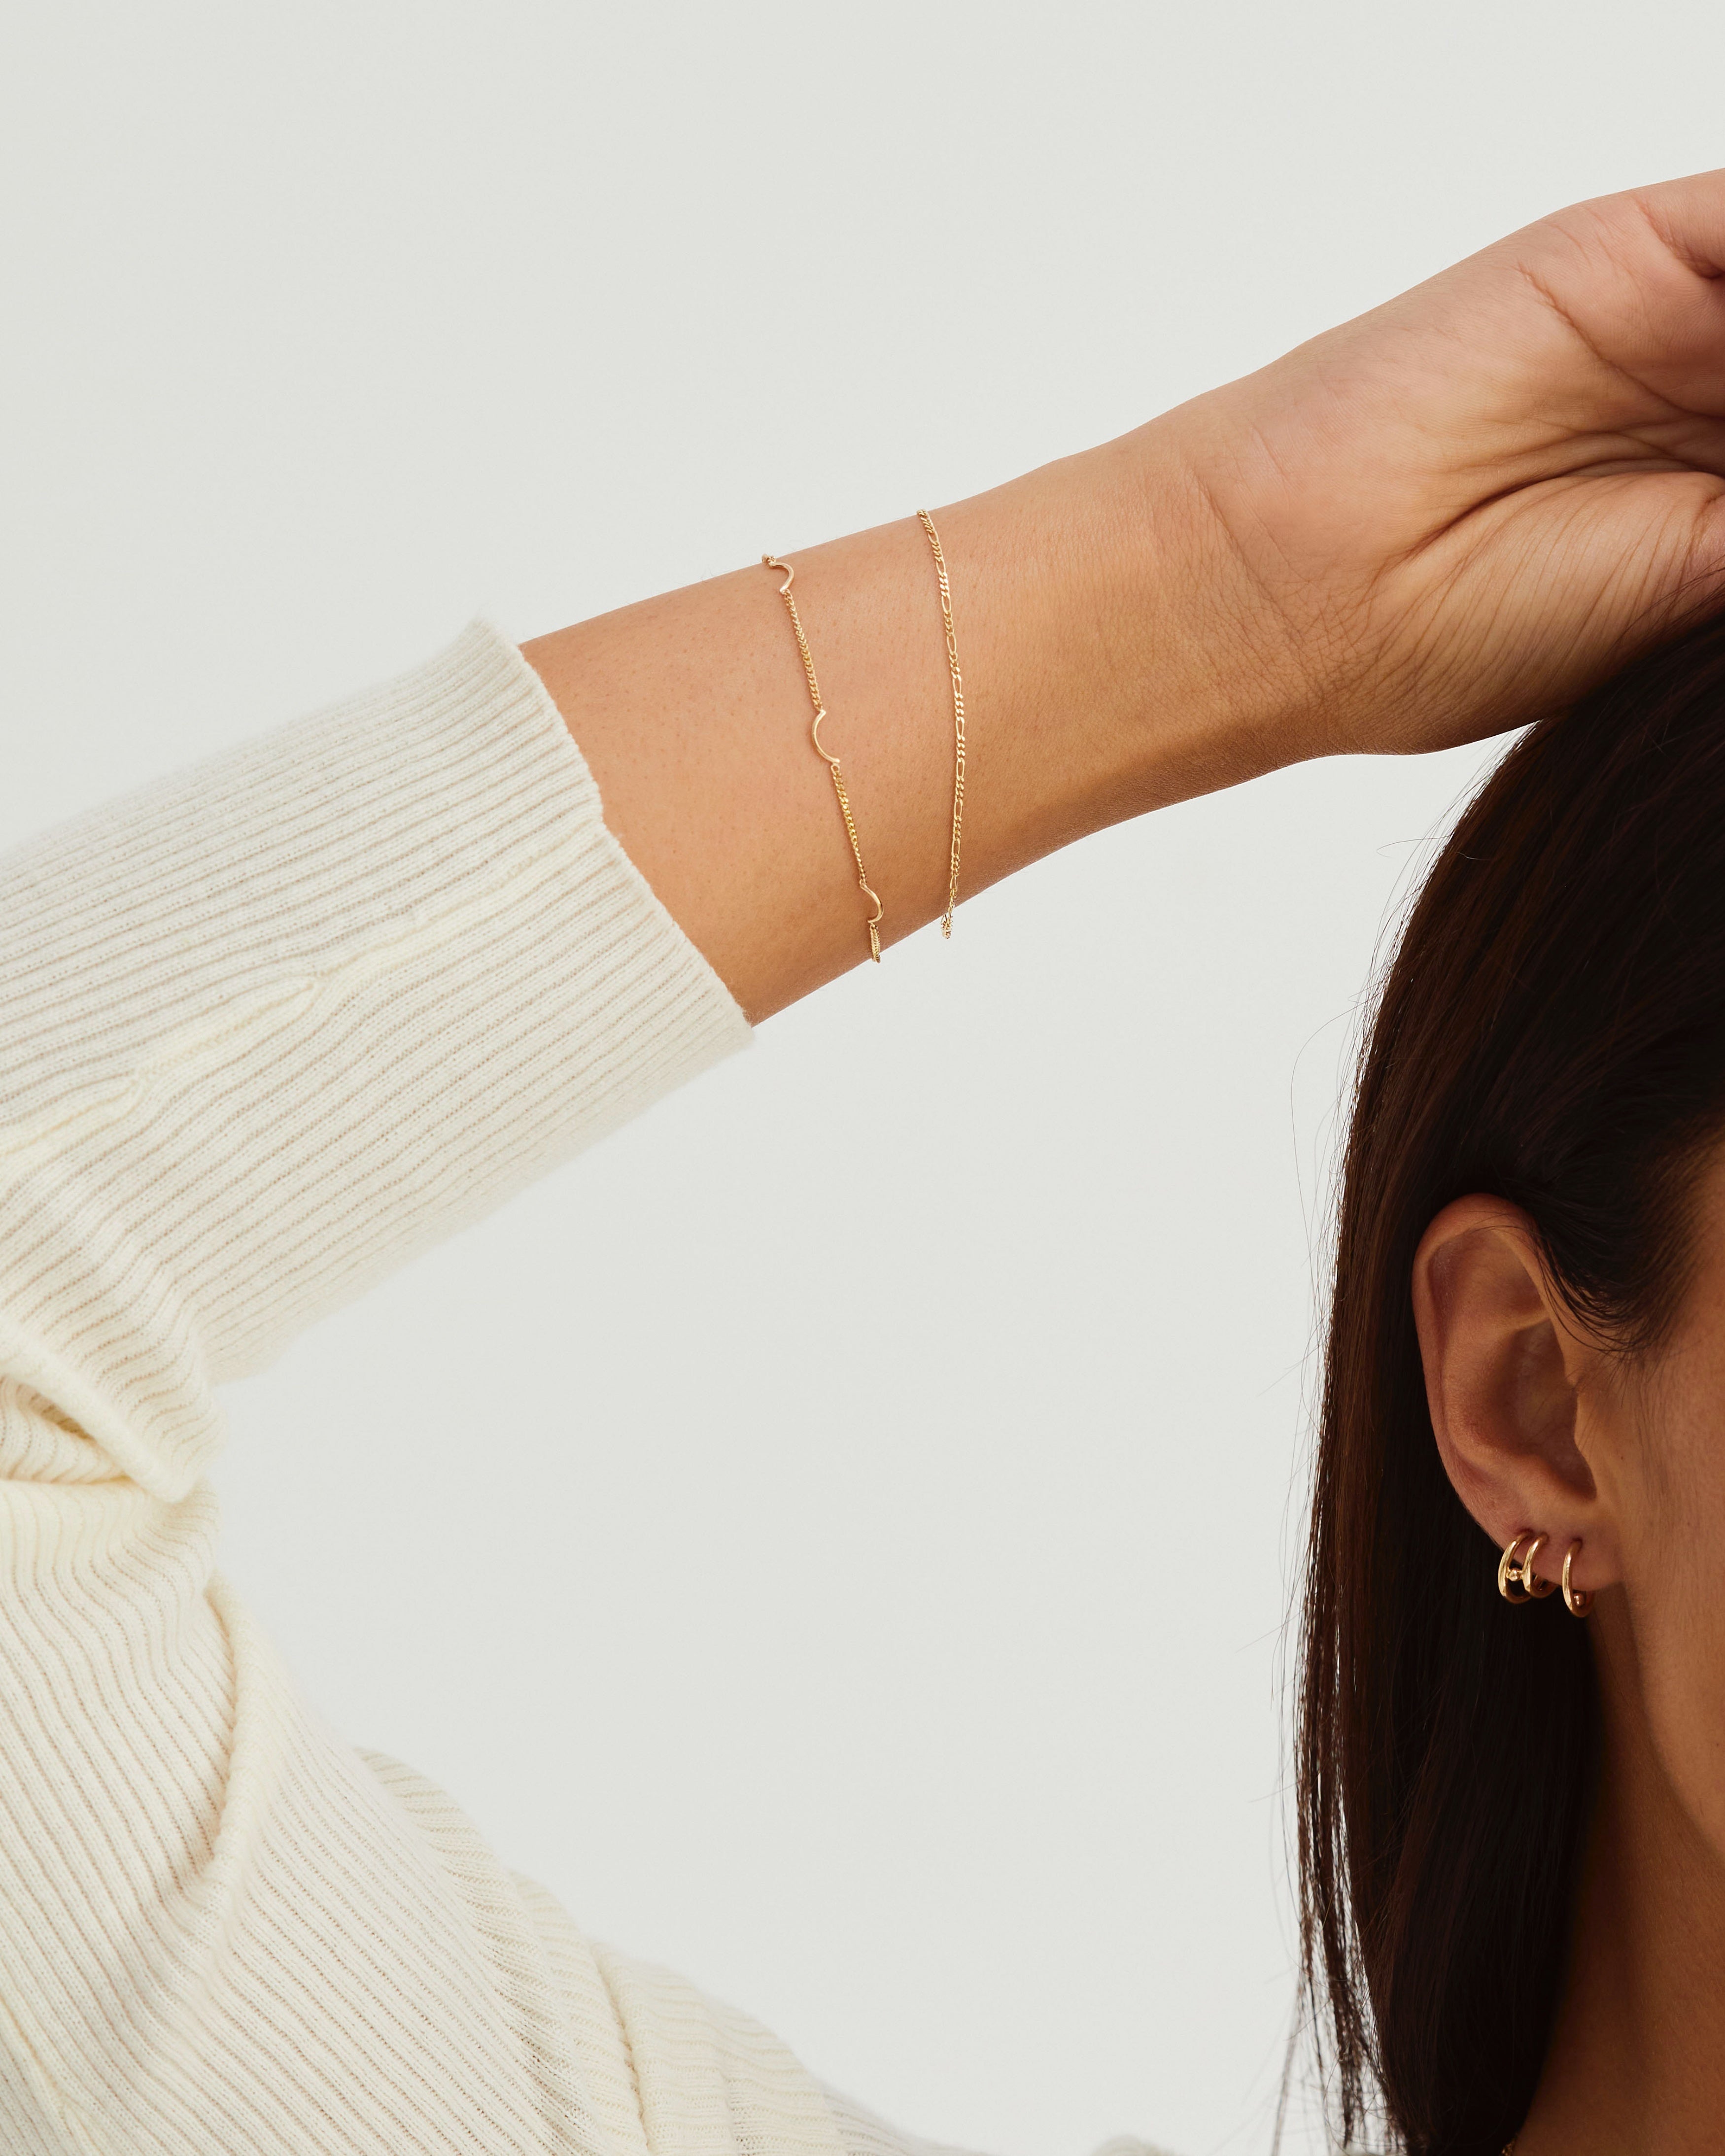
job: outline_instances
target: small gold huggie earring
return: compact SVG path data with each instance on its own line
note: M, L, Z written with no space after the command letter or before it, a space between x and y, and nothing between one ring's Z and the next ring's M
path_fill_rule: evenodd
M1574 1556L1583 1546L1579 1539L1572 1543L1565 1555L1562 1569L1561 1588L1566 1606L1572 1614L1579 1618L1585 1618L1589 1613L1594 1599L1592 1591L1574 1589L1572 1584L1571 1569Z
M1533 1559L1549 1537L1530 1530L1520 1530L1503 1549L1497 1569L1497 1584L1500 1595L1513 1604L1545 1598L1556 1590L1554 1583L1537 1578L1532 1570ZM1525 1555L1517 1554L1523 1543L1528 1545Z

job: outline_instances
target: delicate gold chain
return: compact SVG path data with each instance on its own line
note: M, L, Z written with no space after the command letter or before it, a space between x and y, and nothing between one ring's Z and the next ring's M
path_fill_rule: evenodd
M809 690L812 707L811 737L814 748L828 766L856 868L859 888L875 908L866 924L872 958L877 963L881 957L877 928L882 915L881 901L868 883L855 819L841 773L839 759L824 749L818 730L827 713L822 702L813 660L791 589L795 572L787 562L763 553L762 565L785 571L785 582L778 588L791 623Z
M938 536L929 512L921 509L916 512L932 547L937 573L952 692L955 737L955 766L947 902L942 926L943 937L950 938L957 896L966 769L966 721L963 682L952 611L950 585Z

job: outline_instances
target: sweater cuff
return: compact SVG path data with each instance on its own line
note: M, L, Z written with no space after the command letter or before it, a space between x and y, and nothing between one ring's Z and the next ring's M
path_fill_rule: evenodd
M479 622L433 660L375 689L120 798L0 861L0 1297L12 1371L45 1394L122 1471L170 1497L188 1488L217 1440L211 1384L255 1370L311 1322L748 1040L743 1014L604 825L597 784L537 674L492 627Z

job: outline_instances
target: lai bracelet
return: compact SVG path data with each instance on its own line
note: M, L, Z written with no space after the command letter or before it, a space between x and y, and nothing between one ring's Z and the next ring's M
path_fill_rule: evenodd
M859 888L874 909L865 923L873 960L879 963L880 955L878 927L882 915L881 901L868 882L856 827L841 772L839 758L824 749L819 730L826 713L822 701L814 664L791 588L795 572L787 562L763 553L762 565L784 572L785 580L778 588L790 620L805 674L812 705L811 737L814 748L829 767L833 786L855 865Z

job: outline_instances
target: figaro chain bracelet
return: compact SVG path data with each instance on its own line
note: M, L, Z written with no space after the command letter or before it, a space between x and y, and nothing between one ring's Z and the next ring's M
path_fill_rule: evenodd
M949 579L937 532L928 511L921 509L916 512L932 552L937 574L953 701L955 755L947 901L942 925L942 937L950 938L957 897L966 769L966 719L963 680L952 616Z
M938 534L929 511L916 512L932 552L936 572L952 692L954 733L954 767L947 901L942 922L942 937L950 939L958 893L967 762L966 716L963 685L952 613L950 581ZM828 767L856 870L859 889L874 908L865 922L873 960L881 957L878 930L883 911L880 900L868 881L856 824L838 757L825 748L819 731L826 714L810 649L792 590L795 570L781 557L763 553L762 564L785 574L779 589L797 644L812 704L811 738L814 747Z

